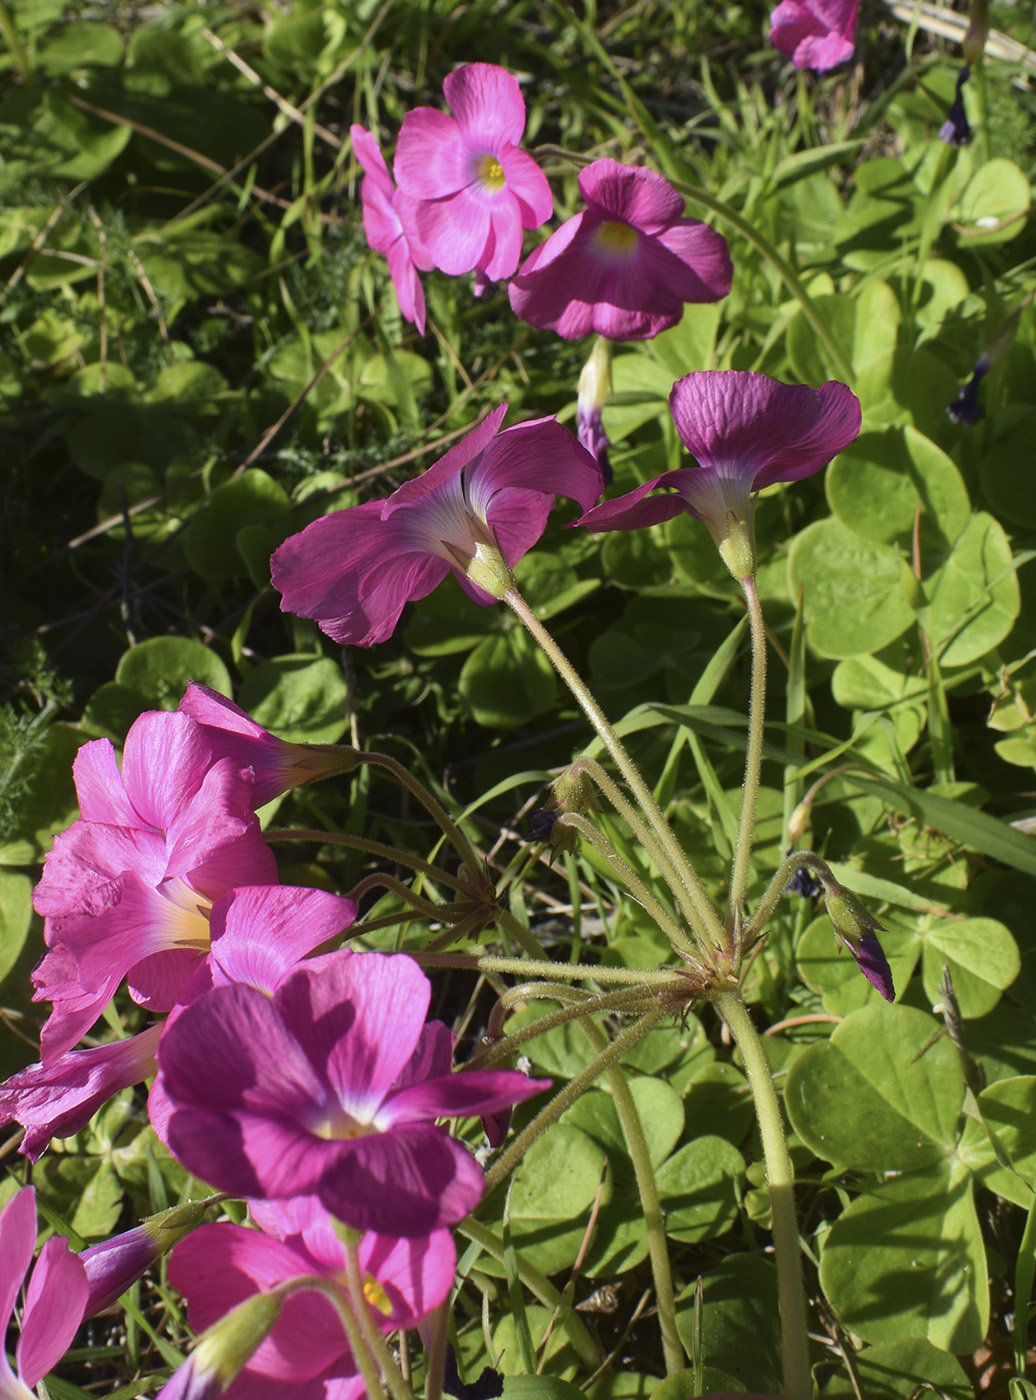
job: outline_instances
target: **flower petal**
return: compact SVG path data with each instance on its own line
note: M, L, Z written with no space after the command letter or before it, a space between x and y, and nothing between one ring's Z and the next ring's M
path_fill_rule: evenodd
M456 69L447 76L443 85L444 96L455 118L467 138L491 150L504 143L516 145L521 141L525 126L526 110L518 82L508 71L498 65L483 63L472 63Z
M579 174L579 188L587 204L599 218L621 221L648 232L656 231L682 217L685 211L684 199L663 177L651 170L622 164L610 158L603 158L585 167Z
M35 1387L41 1378L54 1367L67 1350L83 1319L89 1291L85 1268L79 1258L70 1251L67 1238L55 1235L45 1243L34 1267L27 1291L21 1332L16 1351L18 1371L26 1386Z

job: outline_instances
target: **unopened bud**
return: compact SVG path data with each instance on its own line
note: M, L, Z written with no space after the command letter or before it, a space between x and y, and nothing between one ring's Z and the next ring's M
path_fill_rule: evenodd
M83 1316L92 1317L112 1304L143 1274L146 1269L188 1233L201 1224L211 1201L189 1201L149 1217L133 1229L82 1251L78 1257L84 1265L90 1289Z
M866 909L853 893L832 880L825 882L825 907L836 934L852 955L863 974L887 1001L892 1002L895 996L891 968L876 933L888 931Z
M788 825L788 841L790 846L794 846L802 838L809 826L811 819L811 804L807 802L800 802L792 812Z
M989 0L972 0L969 23L962 45L965 63L970 66L976 65L982 58L990 29L990 9Z

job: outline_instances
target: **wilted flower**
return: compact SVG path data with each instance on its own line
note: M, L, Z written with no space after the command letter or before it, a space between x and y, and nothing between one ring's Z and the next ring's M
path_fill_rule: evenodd
M779 51L791 60L797 68L825 71L852 57L859 0L782 0L770 16L770 40Z
M705 224L686 217L683 197L663 178L651 170L621 164L608 158L595 161L579 174L579 188L588 208L567 221L525 260L509 287L511 307L522 320L570 339L595 332L612 340L648 339L679 322L686 302L713 302L730 292L732 269L725 239Z
M748 577L754 568L753 535L754 494L773 483L797 480L816 473L857 436L861 421L860 403L846 385L831 380L819 389L788 385L757 373L737 371L695 371L676 382L670 396L670 409L681 439L700 465L662 473L624 496L601 503L576 522L595 531L638 528L659 523L687 511L706 525L736 578ZM672 494L651 495L658 487Z
M547 180L533 158L518 148L525 128L525 105L516 79L500 66L476 62L457 69L444 80L444 94L454 116L426 107L406 113L397 144L393 170L398 188L395 204L408 239L426 251L437 267L452 276L475 270L491 282L512 276L521 256L522 230L536 228L552 215L553 200Z
M370 249L385 254L401 314L424 335L426 323L426 305L418 270L429 270L433 265L432 259L420 244L413 226L407 233L393 201L396 191L383 156L374 137L362 126L355 124L350 127L353 151L365 174L360 189L365 233Z
M425 597L451 572L474 602L484 605L501 598L513 582L510 569L541 537L556 495L570 496L585 510L602 491L601 471L590 456L553 417L522 424L496 434L507 407L502 404L424 475L403 485L388 500L365 503L321 518L280 546L271 560L273 584L282 594L282 610L316 619L322 630L337 642L368 646L389 638L407 601Z

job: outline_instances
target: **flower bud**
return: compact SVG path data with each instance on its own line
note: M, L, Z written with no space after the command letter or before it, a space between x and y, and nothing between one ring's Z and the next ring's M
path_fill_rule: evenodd
M102 1311L117 1300L144 1272L147 1268L202 1222L211 1200L189 1201L149 1217L133 1229L82 1251L78 1257L84 1266L90 1289L84 1316L91 1317Z
M593 456L601 470L604 486L610 485L612 474L608 459L609 440L603 426L602 412L611 389L611 343L606 337L598 336L591 352L581 371L578 383L577 416L577 433L579 441Z
M257 1294L247 1299L218 1321L203 1334L191 1356L173 1375L161 1393L161 1400L208 1400L226 1390L273 1328L279 1318L285 1295L277 1291Z
M863 974L887 1001L892 1002L895 996L891 969L876 933L887 931L865 908L853 893L832 880L825 883L825 906L837 936L852 955Z

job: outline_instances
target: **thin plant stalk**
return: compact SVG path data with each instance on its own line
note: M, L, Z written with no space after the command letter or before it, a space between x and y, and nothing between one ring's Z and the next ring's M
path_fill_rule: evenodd
M701 951L708 957L713 947L724 947L728 940L704 889L647 785L617 735L579 675L516 588L510 588L502 597L539 645L571 692L631 789L650 827L650 840L644 842L698 937ZM679 946L690 952L698 951L683 937Z
M739 987L716 995L715 1004L740 1051L752 1093L764 1154L778 1285L778 1298L781 1326L783 1375L782 1394L786 1400L811 1400L813 1395L802 1263L794 1193L794 1170L789 1153L779 1097L761 1039L742 998Z
M744 785L728 895L726 922L727 928L736 937L740 928L757 810L763 747L766 682L766 639L764 622L755 581L754 576L741 579L750 622L751 648L751 678Z
M516 1138L493 1165L487 1174L485 1188L487 1196L501 1184L520 1163L532 1145L604 1073L647 1034L665 1014L665 1008L656 1001L638 1020L623 1030L594 1061L569 1082Z
M378 753L367 753L360 756L360 761L387 771L412 793L440 827L458 853L463 862L476 877L482 877L482 865L468 839L431 792L401 763L387 755Z
M649 1245L649 1251L666 1372L670 1376L683 1369L686 1363L686 1355L677 1327L675 1299L668 1245L654 1171L638 1108L621 1065L614 1062L606 1073L624 1137L633 1164ZM584 1035L598 1055L607 1045L607 1036L592 1020L579 1023Z

